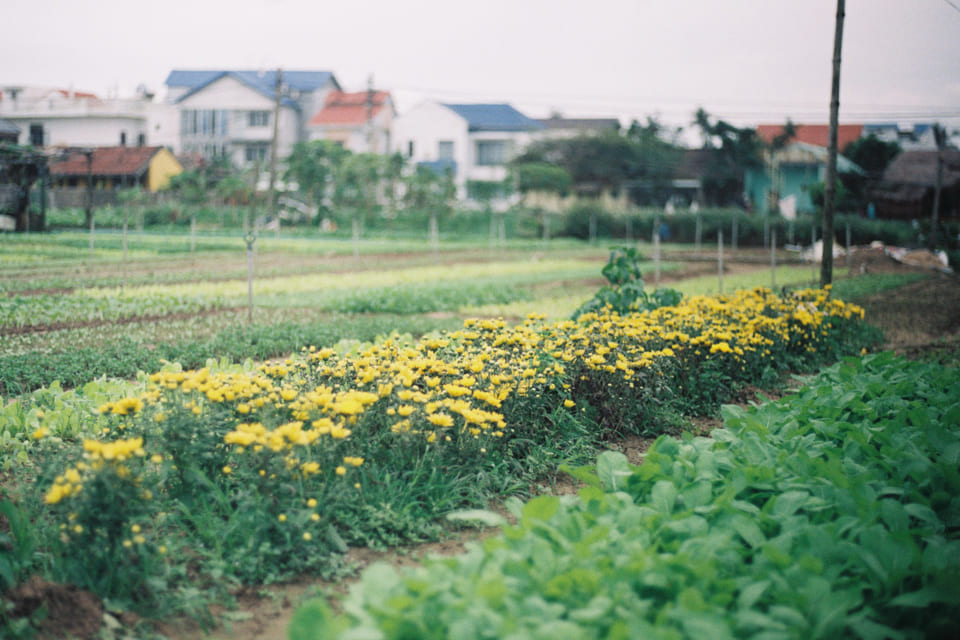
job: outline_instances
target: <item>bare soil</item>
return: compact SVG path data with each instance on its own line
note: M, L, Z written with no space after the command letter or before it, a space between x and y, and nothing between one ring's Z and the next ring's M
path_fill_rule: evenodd
M887 339L882 348L910 356L960 352L960 278L951 274L938 273L933 276L875 296L861 302L866 311L867 321L883 330ZM355 577L332 583L305 576L288 583L240 590L236 595L236 610L229 612L219 611L220 625L211 632L205 631L192 619L157 621L149 625L154 632L176 639L227 638L242 640L281 640L287 637L286 631L293 613L302 600L316 594L346 591ZM51 583L35 577L5 595L5 599L13 603L14 617L35 614L43 607L46 612L38 623L38 638L74 637L81 640L113 636L104 620L129 624L134 620L117 612L107 613L99 598L74 586ZM492 534L494 530L460 529L435 542L382 551L363 548L351 550L347 559L358 571L375 561L386 561L398 567L415 565L427 556L461 554L467 544ZM848 266L841 257L836 265L838 275L847 266L850 274L904 272L915 271L919 268L901 264L876 251L864 249L852 255ZM632 436L609 444L610 449L622 451L632 463L639 464L654 439ZM577 484L567 477L556 477L549 482L550 486L533 488L559 494L576 492ZM780 396L779 390L747 389L737 401L744 404ZM714 416L693 419L696 431L705 434L721 423ZM502 507L490 506L503 512Z

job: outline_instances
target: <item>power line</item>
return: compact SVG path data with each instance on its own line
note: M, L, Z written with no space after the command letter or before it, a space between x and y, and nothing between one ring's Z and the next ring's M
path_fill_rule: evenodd
M960 13L960 6L959 6L950 0L944 0L947 4Z

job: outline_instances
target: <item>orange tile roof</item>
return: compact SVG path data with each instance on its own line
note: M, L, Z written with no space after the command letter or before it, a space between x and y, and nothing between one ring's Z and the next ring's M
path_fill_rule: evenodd
M829 142L829 125L795 124L796 134L791 140L823 147L827 147ZM838 149L842 150L846 145L860 138L863 128L862 124L838 125ZM773 138L781 134L783 130L783 124L763 124L756 127L758 135L768 144L772 142Z
M101 147L93 149L92 162L92 175L97 176L136 176L146 170L151 159L163 147ZM49 167L51 175L74 176L83 176L88 173L86 153L73 151L64 160L52 162Z
M348 93L334 90L328 96L322 109L316 113L310 121L310 126L363 125L367 120L367 106L368 92L364 91L360 92ZM373 111L374 115L380 112L387 103L390 96L387 91L374 91L373 96Z

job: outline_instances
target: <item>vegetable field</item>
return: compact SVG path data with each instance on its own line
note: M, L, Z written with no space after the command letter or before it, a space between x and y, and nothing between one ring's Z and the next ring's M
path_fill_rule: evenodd
M306 602L289 629L295 638L633 637L639 628L656 637L923 637L955 631L948 607L956 598L958 408L955 369L922 368L887 354L869 355L880 338L839 282L834 291L809 288L810 267L784 267L774 276L783 290L769 290L770 271L739 268L720 295L712 265L667 260L658 267L674 292L652 292L645 249L623 251L572 243L519 243L494 251L482 241L432 251L371 248L354 258L349 243L266 238L250 257L239 240L207 239L196 252L170 250L176 240L147 237L124 250L114 241L94 249L53 237L17 239L4 245L0 313L0 446L4 452L0 496L0 625L13 637L28 637L54 620L76 637L96 637L105 612L84 616L28 607L26 593L66 585L92 597L138 637L181 637L184 628L158 622L172 617L209 630L235 619L238 594L309 575L338 583L356 572L349 550L415 544L483 524L505 528L461 558L432 562L404 574L382 566L369 568L335 613L325 599ZM713 416L748 388L782 385L783 376L833 365L795 397L751 411L724 409L725 427L708 437L675 437L692 418ZM603 450L625 437L659 438L641 466ZM537 487L567 473L585 485L577 497L534 496ZM508 513L486 511L507 498Z

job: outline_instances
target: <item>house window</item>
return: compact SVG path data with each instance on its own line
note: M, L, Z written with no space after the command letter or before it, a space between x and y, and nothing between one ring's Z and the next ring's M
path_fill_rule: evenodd
M268 144L249 144L245 146L245 162L252 164L263 164L268 156L269 146Z
M120 143L119 141L120 146L126 146L127 140L127 132L125 131L121 131L120 134Z
M248 127L265 127L269 125L270 116L270 112L265 110L261 110L257 111L252 111L248 112Z
M487 140L476 142L476 164L479 166L503 166L508 160L511 147L510 141L504 140Z
M408 158L412 158L414 154L415 146L415 145L413 140L409 140L407 144L407 156Z
M216 110L206 109L204 110L184 110L181 114L181 133L188 136L209 137L222 137L227 135L228 112L224 110Z
M141 133L139 133L137 139L137 144L140 148L141 147L145 146L146 142L145 134Z
M44 129L42 124L30 124L29 129L29 143L31 146L40 147L44 146Z
M454 161L454 141L438 141L437 159L443 161Z

